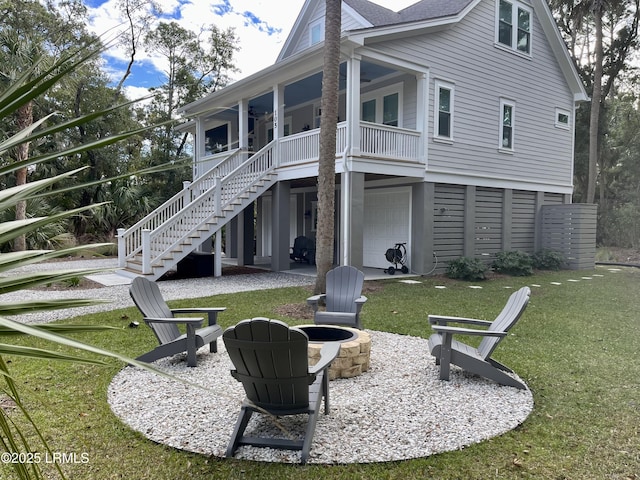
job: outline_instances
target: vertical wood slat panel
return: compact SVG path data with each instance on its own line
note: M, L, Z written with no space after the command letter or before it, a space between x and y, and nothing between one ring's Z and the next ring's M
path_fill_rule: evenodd
M543 247L561 252L568 260L570 269L592 269L595 265L597 210L597 206L592 204L566 204L564 205L543 205L542 210L542 231Z

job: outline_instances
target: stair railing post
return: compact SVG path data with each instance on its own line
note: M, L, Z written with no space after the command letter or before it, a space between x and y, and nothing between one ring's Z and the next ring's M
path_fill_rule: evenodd
M151 266L151 229L142 229L142 274L146 275L152 273Z
M191 182L189 181L183 181L183 203L182 208L190 203L192 199L191 200L191 195L190 188Z
M214 179L214 214L218 217L222 217L221 200L222 202L221 195L221 178L217 176Z
M118 267L123 268L126 266L126 260L125 241L124 236L125 228L118 228L116 236L118 240L117 239L118 257Z

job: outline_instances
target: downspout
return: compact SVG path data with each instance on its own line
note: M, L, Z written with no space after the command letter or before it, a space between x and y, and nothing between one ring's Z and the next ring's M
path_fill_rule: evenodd
M351 173L348 160L350 151L350 147L348 143L343 152L343 167L344 177L341 190L342 200L342 239L342 260L341 265L350 265L351 242L350 227L351 223L350 194L351 188L350 190Z

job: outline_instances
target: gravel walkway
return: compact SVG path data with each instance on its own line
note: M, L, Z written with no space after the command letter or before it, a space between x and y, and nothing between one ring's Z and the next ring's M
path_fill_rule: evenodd
M461 449L468 445L505 433L522 423L533 409L532 392L503 386L466 374L453 366L449 383L440 381L425 339L370 330L372 337L371 365L369 371L355 378L333 380L330 385L331 413L327 416L320 414L308 462L329 464L383 462L428 456L440 452ZM114 377L108 392L108 400L112 409L125 423L151 440L177 448L212 456L223 456L244 395L241 385L228 374L231 367L223 342L218 340L218 354L209 354L206 346L199 350L198 368L187 368L182 355L155 362L163 370L201 386L197 388L164 378L133 367L126 367ZM165 299L195 298L216 294L313 284L313 278L300 275L266 272L257 274L166 281L158 283ZM42 298L44 292L51 298L100 298L110 303L75 309L16 316L15 320L36 324L88 313L134 306L128 294L128 284L81 290L51 290L23 291L0 296L2 302ZM299 453L242 446L236 454L236 458L273 462L299 462ZM34 265L20 271L69 268L116 268L115 259L47 263ZM291 417L281 421L291 433L303 428L303 418ZM275 429L269 421L260 421L261 416L254 416L248 429Z
M247 291L262 290L282 287L311 285L315 282L313 277L284 273L267 272L263 273L189 279L181 279L157 282L166 301L187 298L198 298L214 295ZM86 307L22 315L10 317L14 320L32 324L45 323L91 313L135 306L128 293L129 285L113 285L99 288L60 290L26 290L0 295L0 301L5 302L41 299L46 294L48 298L90 298L104 300L108 303ZM13 270L12 274L49 270L87 268L95 268L116 269L117 259L107 259L99 259L41 263Z

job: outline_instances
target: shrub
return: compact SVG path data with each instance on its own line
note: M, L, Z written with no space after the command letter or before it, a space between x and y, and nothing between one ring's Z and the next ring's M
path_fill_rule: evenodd
M447 266L446 275L450 278L470 281L485 280L486 278L486 272L488 268L481 260L473 258L461 257L460 258L450 261Z
M510 251L506 252L501 252L497 253L495 259L492 264L492 268L497 272L515 276L528 276L533 274L533 261L531 256L525 252L517 251Z
M566 267L567 261L564 255L560 252L549 249L543 249L533 254L532 259L534 268L542 270L560 270Z

